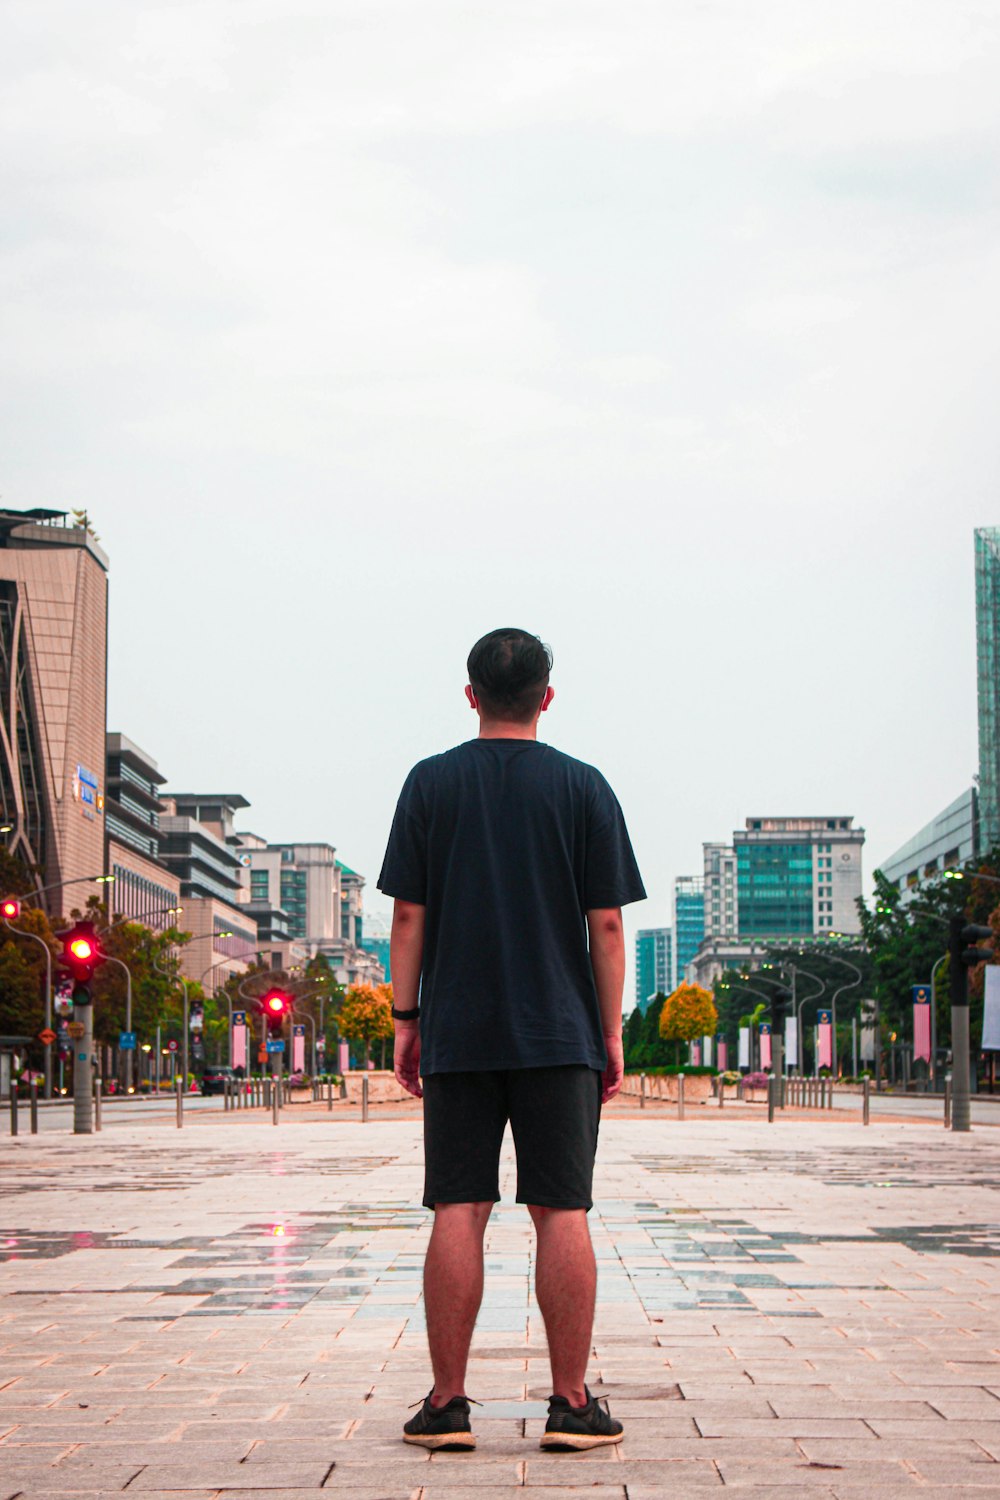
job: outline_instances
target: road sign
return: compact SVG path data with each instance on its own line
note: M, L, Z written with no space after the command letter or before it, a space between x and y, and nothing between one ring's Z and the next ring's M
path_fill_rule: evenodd
M137 1043L137 1034L133 1032L128 1032L122 1031L119 1037L119 1048L122 1050L135 1050Z
M274 1039L267 1042L267 1050L268 1054L284 1053L284 1042L279 1039Z
M78 1040L83 1037L85 1030L84 1022L74 1021L68 1024L67 1029L69 1036L74 1040Z
M170 1039L167 1044L167 1050L172 1053L176 1053L179 1049L179 1043L174 1039Z
M51 1045L56 1039L56 1033L48 1028L44 1028L39 1034L39 1040L46 1046Z

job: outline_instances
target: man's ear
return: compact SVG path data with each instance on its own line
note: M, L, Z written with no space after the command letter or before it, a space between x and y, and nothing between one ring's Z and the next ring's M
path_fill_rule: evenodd
M471 685L465 686L465 694L470 706L474 710L478 710L479 705L473 689Z
M545 691L539 712L544 713L548 708L554 699L555 693L554 689L549 685Z

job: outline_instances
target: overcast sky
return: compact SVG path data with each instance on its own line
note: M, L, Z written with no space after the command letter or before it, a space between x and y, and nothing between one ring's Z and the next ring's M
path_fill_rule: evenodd
M503 0L209 0L148 6L136 0L6 0L0 53L2 502L11 508L87 506L111 559L110 723L154 754L175 789L238 790L253 803L246 824L271 839L326 839L374 885L398 787L411 763L474 732L462 694L467 649L488 628L520 624L553 644L557 695L542 737L605 770L624 806L651 899L629 912L631 928L668 922L672 876L700 871L702 840L724 838L750 814L852 813L868 831L866 872L969 784L976 762L972 527L999 522L997 439L1000 7L971 0L642 0Z

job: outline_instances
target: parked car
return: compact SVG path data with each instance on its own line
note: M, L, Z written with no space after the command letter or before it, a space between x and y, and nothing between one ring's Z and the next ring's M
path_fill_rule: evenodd
M207 1068L201 1077L200 1090L203 1095L221 1093L225 1091L227 1082L232 1082L236 1076L233 1069L228 1066L213 1066Z

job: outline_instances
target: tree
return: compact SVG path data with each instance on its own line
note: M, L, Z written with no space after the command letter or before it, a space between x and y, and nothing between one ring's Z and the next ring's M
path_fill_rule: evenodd
M711 992L698 985L683 983L665 1000L659 1019L659 1030L663 1039L675 1043L675 1052L681 1042L691 1041L706 1035L714 1036L718 1019L718 1015Z
M912 904L901 902L899 889L877 870L874 877L875 895L870 907L861 899L858 904L863 939L871 958L872 989L883 1031L908 1035L911 1023L912 985L929 983L934 966L946 951L948 938L947 921L952 915L962 913L967 899L979 914L978 920L987 921L992 905L983 913L982 891L992 889L983 882L969 890L970 881L941 880L924 884ZM938 1043L943 1046L950 1037L950 1011L945 964L938 970L936 1016ZM981 1024L981 1004L974 1016L970 1011L970 1024Z
M345 995L338 1020L340 1034L349 1040L364 1043L364 1061L366 1070L369 1062L371 1041L392 1036L391 999L379 990L386 990L387 986L380 986L378 990L369 983L350 986Z

